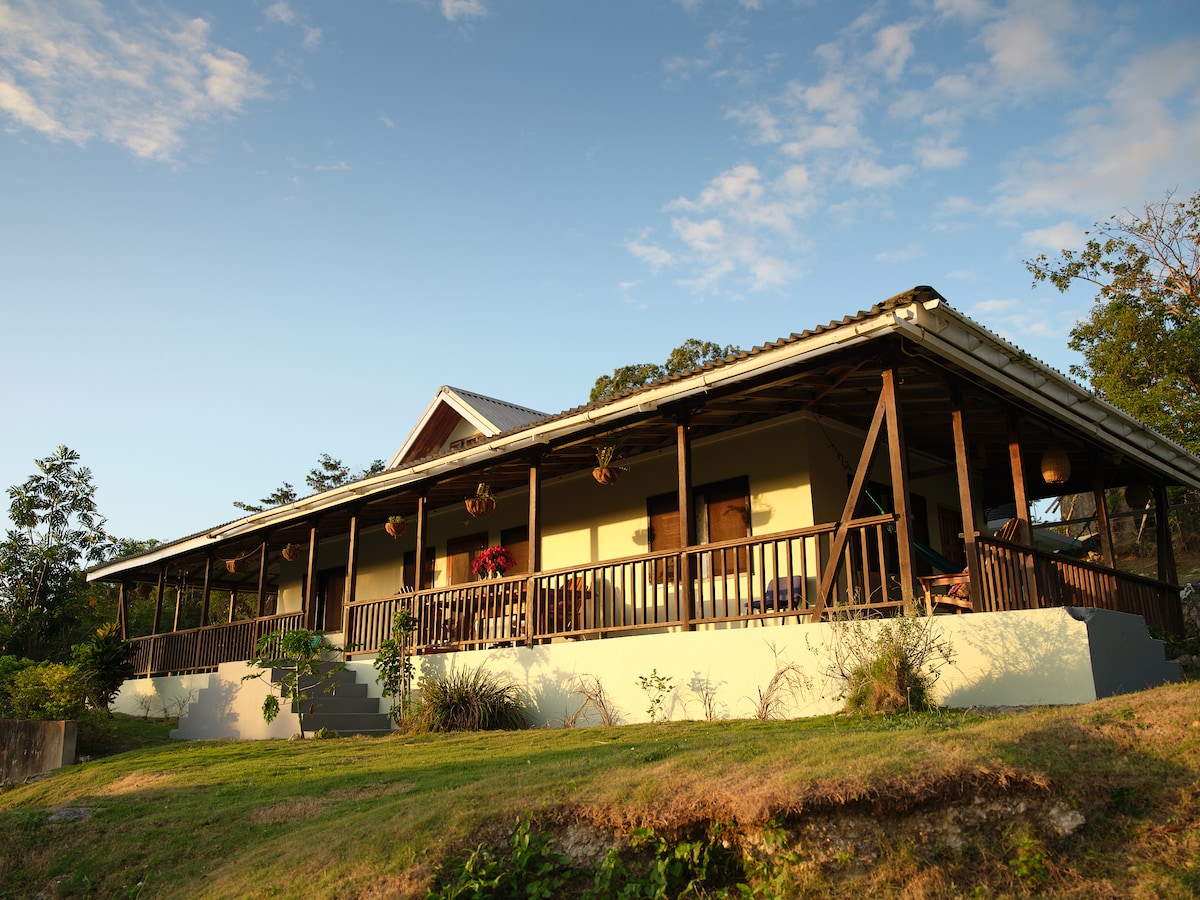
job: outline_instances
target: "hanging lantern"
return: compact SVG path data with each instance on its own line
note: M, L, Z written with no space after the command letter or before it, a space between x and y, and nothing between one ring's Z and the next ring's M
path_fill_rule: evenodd
M1042 456L1041 465L1042 477L1047 484L1060 485L1065 483L1069 480L1071 472L1071 465L1070 460L1066 452L1062 447L1056 445L1047 449Z
M1125 489L1124 494L1126 502L1131 510L1143 510L1148 505L1150 498L1149 486L1140 483L1128 485Z

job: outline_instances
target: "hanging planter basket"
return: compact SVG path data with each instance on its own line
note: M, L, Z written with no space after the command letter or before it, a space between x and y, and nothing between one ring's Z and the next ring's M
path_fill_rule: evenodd
M226 571L231 574L236 574L243 573L248 569L247 557L225 560Z
M282 551L282 555L285 560L289 562L293 562L301 558L303 549L301 544L289 543Z
M598 466L593 469L592 473L595 480L602 485L614 485L619 479L623 470L621 468L612 466Z
M403 536L407 531L408 526L406 522L401 522L397 523L388 521L385 525L385 532L395 540Z
M468 514L475 518L479 518L488 516L496 509L496 501L494 497L490 496L475 496L465 500L465 504Z

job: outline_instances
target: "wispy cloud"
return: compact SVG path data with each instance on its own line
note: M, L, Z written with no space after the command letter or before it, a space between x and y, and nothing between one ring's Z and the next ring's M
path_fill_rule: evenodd
M198 123L242 112L248 102L264 95L267 82L242 55L211 42L211 25L202 18L190 18L171 12L149 13L135 6L137 20L116 20L97 0L67 0L49 5L29 0L0 0L0 113L8 115L10 132L29 128L53 140L68 140L83 146L94 138L122 146L141 158L173 162L183 148L187 131Z
M996 209L1004 215L1063 212L1092 217L1156 195L1165 189L1195 177L1196 160L1200 158L1200 38L1189 38L1149 50L1129 60L1118 72L1115 81L1092 106L1082 108L1071 117L1065 129L1029 151L1011 165L1009 175L998 185Z
M482 0L440 0L440 6L443 16L449 21L455 21L469 19L481 18L488 15L488 10Z

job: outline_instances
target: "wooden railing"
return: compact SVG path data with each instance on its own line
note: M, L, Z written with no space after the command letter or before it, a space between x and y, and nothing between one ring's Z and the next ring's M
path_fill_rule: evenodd
M990 537L979 539L982 612L1066 606L1091 607L1141 615L1149 626L1164 634L1183 634L1182 608L1176 587L1149 579Z
M133 638L135 677L166 675L214 671L220 663L252 659L259 638L276 630L288 630L301 627L302 613L293 613L270 617L202 627L176 632Z
M817 585L828 558L835 525L801 529L763 539L745 539L712 544L687 552L661 552L568 569L359 601L346 605L346 643L348 656L372 654L389 635L394 614L402 605L418 620L413 647L420 652L542 642L557 638L575 638L701 627L730 622L811 615L816 604ZM840 573L829 602L845 609L895 608L902 602L894 579L882 574L894 569L894 539L889 532L895 518L889 515L856 520L842 554Z
M373 654L390 635L394 613L404 607L415 616L414 650L427 653L658 631L729 627L729 623L806 621L816 613L818 585L829 561L836 525L828 524L758 538L723 542L689 550L656 553L525 576L510 577L357 601L346 605L344 644L348 657ZM1137 614L1161 632L1178 632L1182 627L1181 606L1172 586L988 537L977 540L981 567L971 576L979 582L982 612L1058 606L1089 606ZM898 610L905 601L899 586L893 515L854 520L842 551L826 608L862 611ZM138 676L214 670L220 662L251 659L257 639L274 630L301 627L301 614L291 614L135 639Z

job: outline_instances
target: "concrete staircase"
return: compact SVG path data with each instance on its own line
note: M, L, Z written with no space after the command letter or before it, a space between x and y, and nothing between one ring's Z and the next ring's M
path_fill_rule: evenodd
M385 735L391 732L391 723L387 715L379 711L379 697L368 697L367 684L358 684L355 670L345 669L333 673L323 685L314 681L302 683L305 733L311 733L326 727L342 735ZM274 668L271 672L271 680L274 685L285 672ZM299 713L299 703L292 703L291 711ZM326 671L336 664L322 664ZM325 692L331 686L335 687L333 692Z

